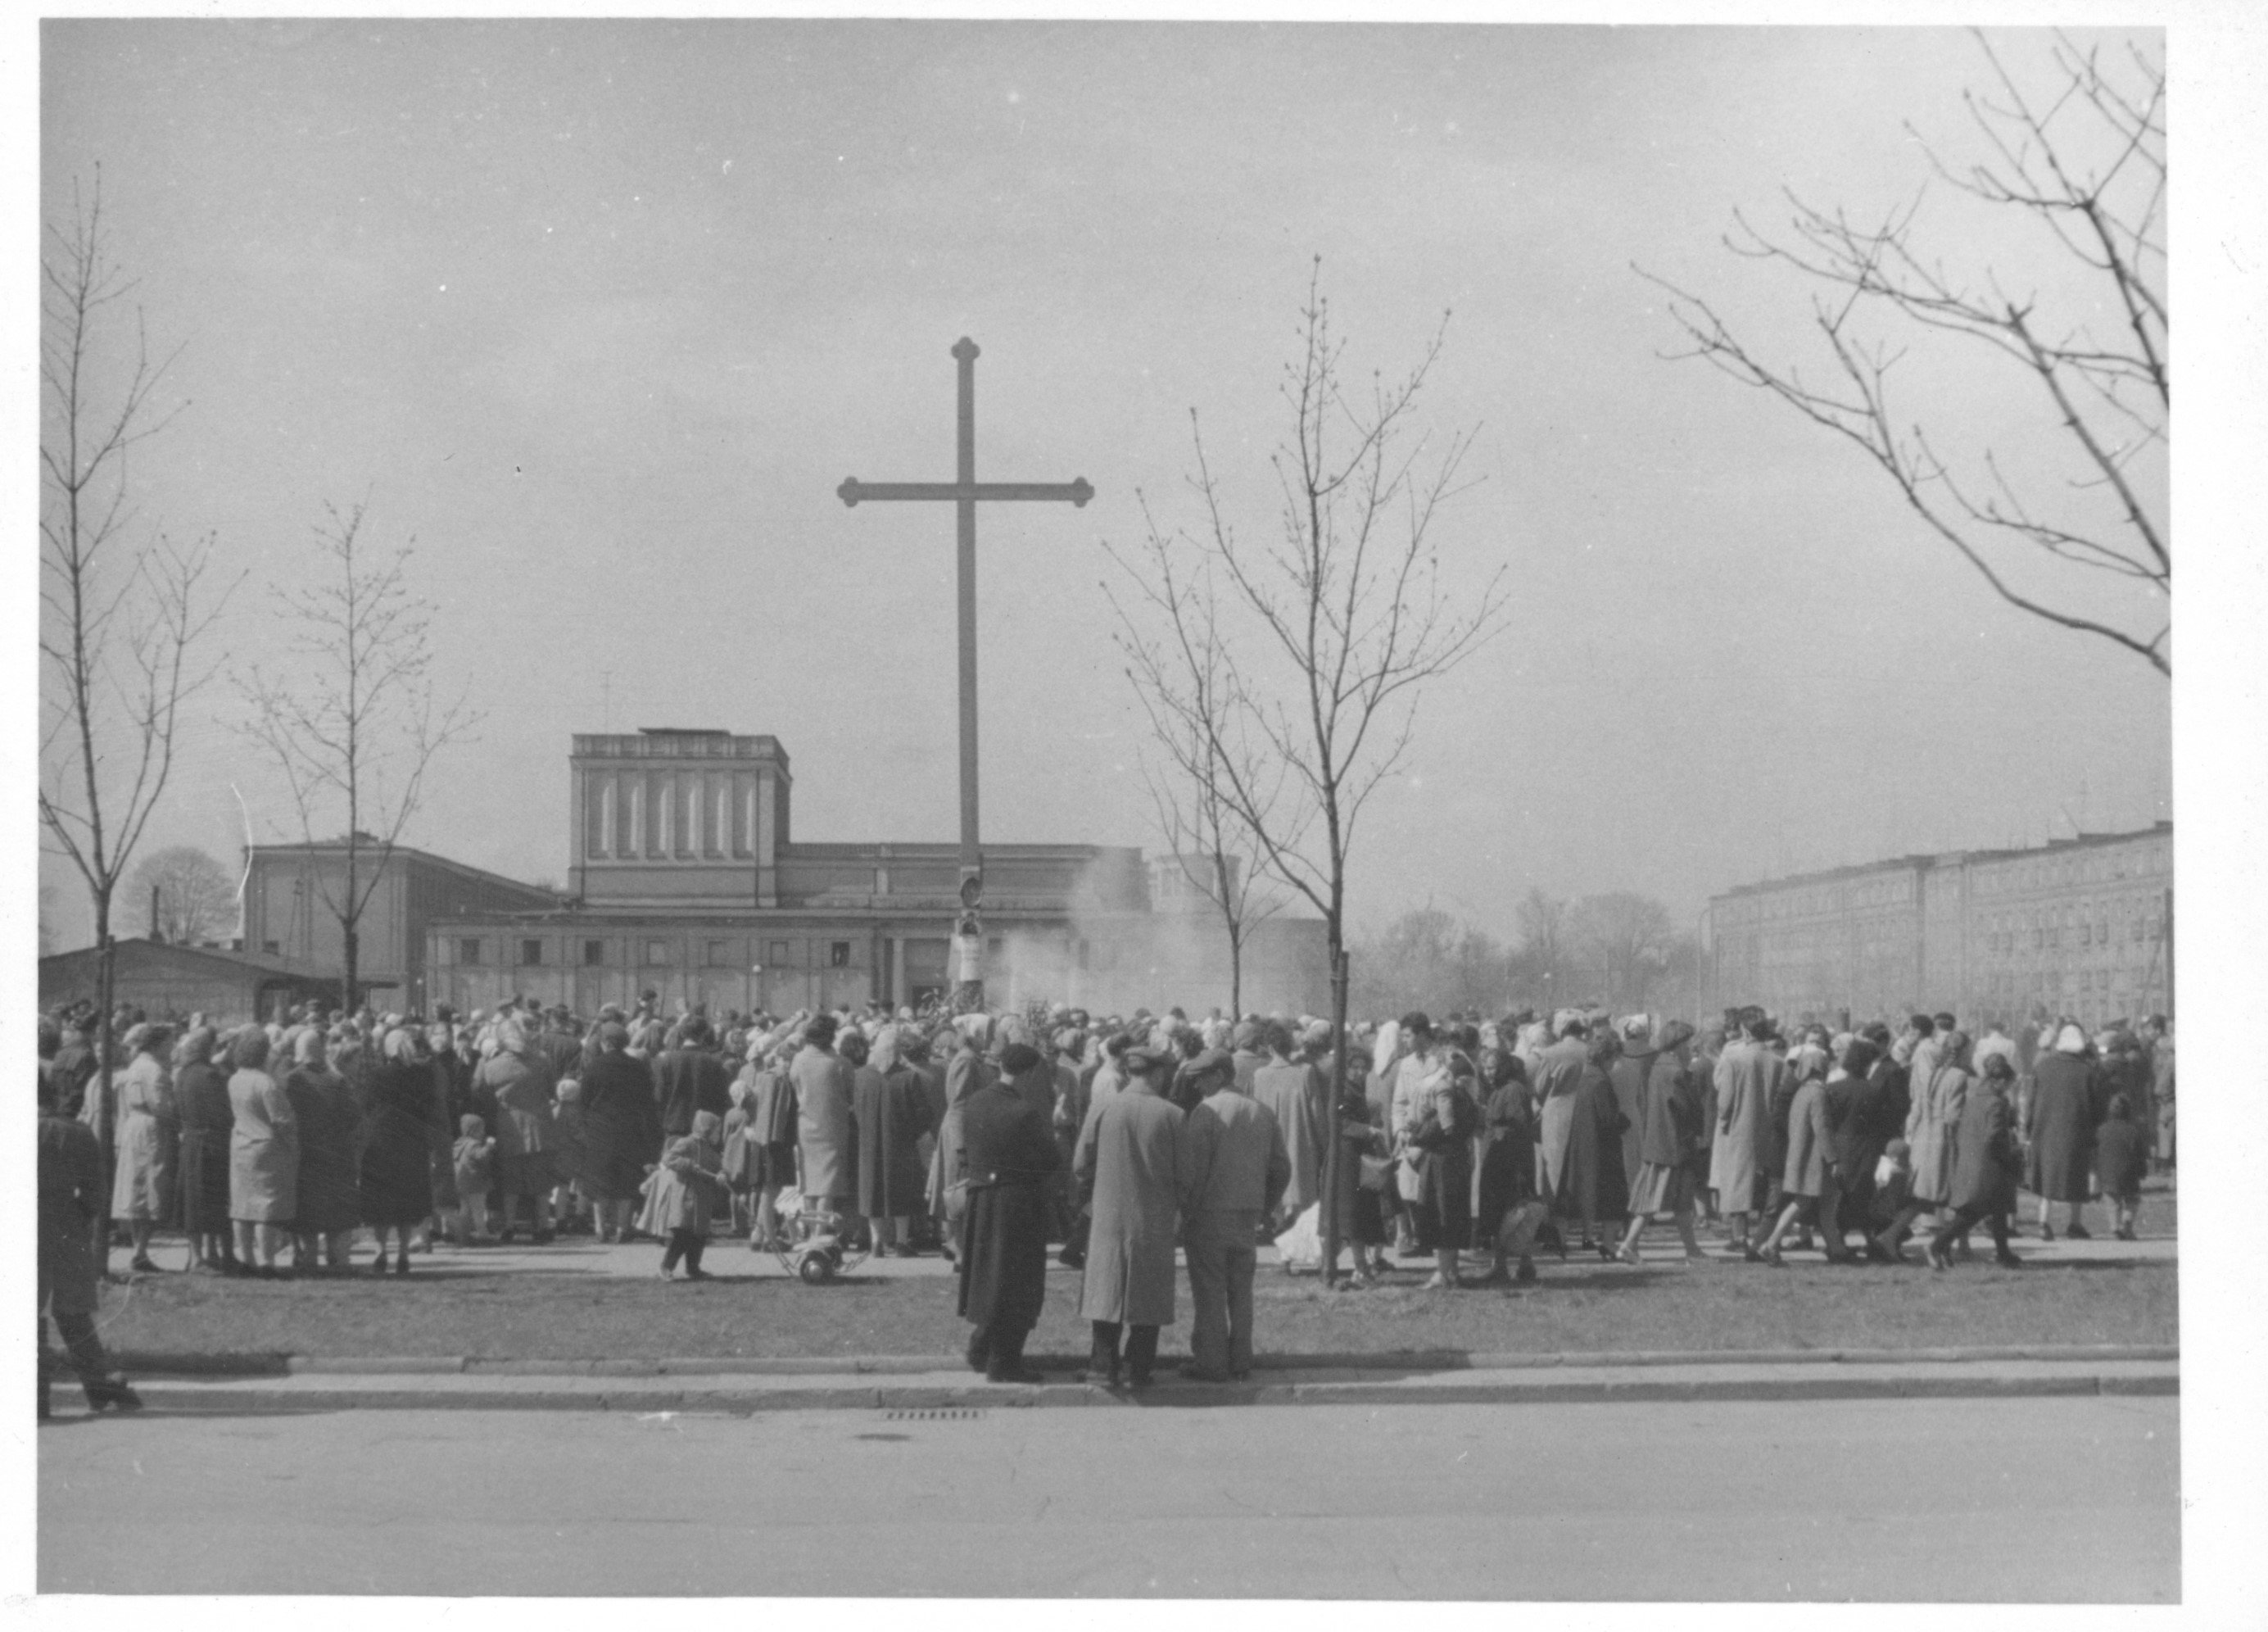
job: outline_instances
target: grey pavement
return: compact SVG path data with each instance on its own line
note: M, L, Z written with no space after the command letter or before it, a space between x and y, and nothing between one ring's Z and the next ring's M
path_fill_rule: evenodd
M2178 1402L2169 1399L2091 1396L2063 1399L1630 1403L1446 1410L1342 1404L1309 1411L1015 1410L977 1407L810 1411L740 1417L652 1411L583 1415L411 1411L254 1418L148 1415L77 1420L39 1433L38 1588L43 1592L1363 1598L2168 1602L2180 1595Z

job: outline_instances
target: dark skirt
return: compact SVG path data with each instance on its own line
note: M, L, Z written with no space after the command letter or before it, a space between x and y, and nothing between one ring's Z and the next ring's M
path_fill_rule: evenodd
M1454 1143L1444 1149L1416 1155L1421 1185L1419 1197L1410 1207L1420 1251L1466 1250L1471 1245L1473 1229L1471 1198L1472 1166L1469 1147Z
M229 1230L230 1133L225 1130L190 1128L183 1130L179 1143L179 1201L184 1231L190 1234L225 1233Z
M361 1222L377 1228L396 1228L417 1225L431 1215L435 1207L431 1179L433 1158L427 1129L423 1121L380 1111L359 1163Z
M1631 1215L1644 1217L1665 1213L1677 1215L1690 1213L1694 1207L1695 1186L1691 1170L1682 1163L1667 1166L1642 1161L1631 1195Z
M1028 1331L1037 1321L1043 1304L1047 1264L1047 1203L1042 1186L1029 1183L971 1186L961 1229L958 1313L979 1328Z
M550 1150L546 1149L500 1156L498 1163L501 1176L502 1193L508 1198L543 1196L556 1184L556 1172Z
M752 1141L748 1147L748 1170L754 1187L760 1189L774 1186L787 1187L796 1184L796 1145L792 1141L760 1143Z

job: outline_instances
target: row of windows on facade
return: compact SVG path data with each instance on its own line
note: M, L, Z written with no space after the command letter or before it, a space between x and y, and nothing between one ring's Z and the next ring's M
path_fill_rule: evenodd
M744 960L745 943L728 940L709 940L703 947L702 965L715 968L738 967ZM680 942L663 939L647 939L642 942L640 964L651 967L669 967L680 963ZM526 937L519 941L517 964L523 967L544 966L549 961L545 939ZM615 960L609 956L610 943L603 939L588 939L581 942L581 964L593 967L606 966ZM856 943L850 940L827 942L826 966L838 968L856 967ZM773 967L800 966L796 942L774 942L766 946L767 960ZM487 942L481 937L460 938L457 962L474 966L487 961Z
M757 828L761 786L757 777L701 779L688 773L654 772L644 777L594 779L589 787L585 839L586 854L593 857L714 859L751 857ZM709 781L706 798L700 783Z

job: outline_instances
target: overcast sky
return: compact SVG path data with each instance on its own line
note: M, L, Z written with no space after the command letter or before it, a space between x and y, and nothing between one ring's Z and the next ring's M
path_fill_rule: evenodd
M1805 290L1719 245L1733 210L1778 223L1782 188L1867 214L1915 196L1929 168L1906 124L1956 157L1977 151L1960 98L1988 71L1975 41L1955 31L969 24L70 21L43 31L43 176L50 216L99 161L111 228L188 407L136 469L147 513L249 574L224 628L232 662L278 654L268 586L303 581L323 503L368 496L378 539L415 538L444 684L486 712L479 742L438 764L412 842L504 874L564 882L570 734L669 724L776 734L792 758L799 838L947 840L955 833L951 513L945 506L842 506L838 483L951 476L954 338L978 340L979 478L1093 482L1092 505L991 506L979 516L985 837L1157 846L1136 770L1144 729L1109 644L1102 541L1135 542L1138 491L1182 514L1192 407L1250 524L1267 524L1278 377L1314 255L1357 369L1403 367L1450 310L1427 423L1477 429L1470 490L1440 523L1445 578L1466 594L1505 565L1515 590L1504 632L1424 699L1405 773L1380 796L1355 858L1359 925L1431 900L1507 936L1522 892L1647 891L1689 924L1712 891L1770 875L1905 852L2136 826L2170 812L2168 685L2138 660L2005 609L1856 452L1699 364L1664 360L1679 336L1632 262L1723 302L1774 355L1802 356ZM150 846L188 841L233 860L241 790L261 839L298 837L283 789L227 727L241 708L224 679L203 698ZM2027 454L2039 404L1988 358L1928 353L1911 364L1912 412ZM1993 262L2051 305L2073 297L2064 267L2029 235L1998 236L1939 189L1921 218L1961 268ZM48 866L63 925L82 925L76 880ZM2036 66L2043 38L2011 32L1996 47Z

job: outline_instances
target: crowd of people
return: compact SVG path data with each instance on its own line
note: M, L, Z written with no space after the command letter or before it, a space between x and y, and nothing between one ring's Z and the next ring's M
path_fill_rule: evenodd
M2173 1039L2162 1016L2091 1033L2067 1019L1971 1037L1949 1013L1837 1029L1739 1008L1711 1025L1590 1010L1433 1020L1423 1013L1348 1028L1341 1097L1337 1034L1314 1017L915 1011L663 1016L652 998L587 1019L524 1001L459 1018L298 1010L286 1020L229 1027L118 1015L107 1063L84 1010L41 1018L41 1314L53 1313L92 1403L133 1404L93 1339L91 1223L107 1209L145 1274L159 1229L182 1231L190 1273L260 1276L345 1272L363 1230L375 1241L374 1272L400 1274L441 1235L462 1247L571 1233L659 1244L662 1277L707 1278L703 1254L720 1228L764 1251L826 1230L876 1255L940 1252L956 1259L970 1365L1001 1381L1031 1377L1022 1348L1041 1311L1049 1252L1079 1271L1096 1381L1150 1383L1160 1328L1174 1322L1177 1249L1195 1306L1188 1373L1222 1381L1249 1371L1256 1252L1273 1240L1285 1266L1320 1263L1319 1239L1336 1238L1361 1286L1417 1258L1437 1289L1535 1280L1538 1250L1636 1264L1645 1230L1666 1221L1693 1263L1706 1229L1733 1259L1771 1265L1815 1247L1832 1262L1898 1262L1923 1225L1928 1265L1948 1269L1982 1223L2007 1266L2020 1185L2039 1196L2038 1232L2086 1237L2083 1208L2100 1196L2117 1235L2132 1239L2143 1174L2174 1161ZM109 1119L114 1156L104 1174L93 1130Z

